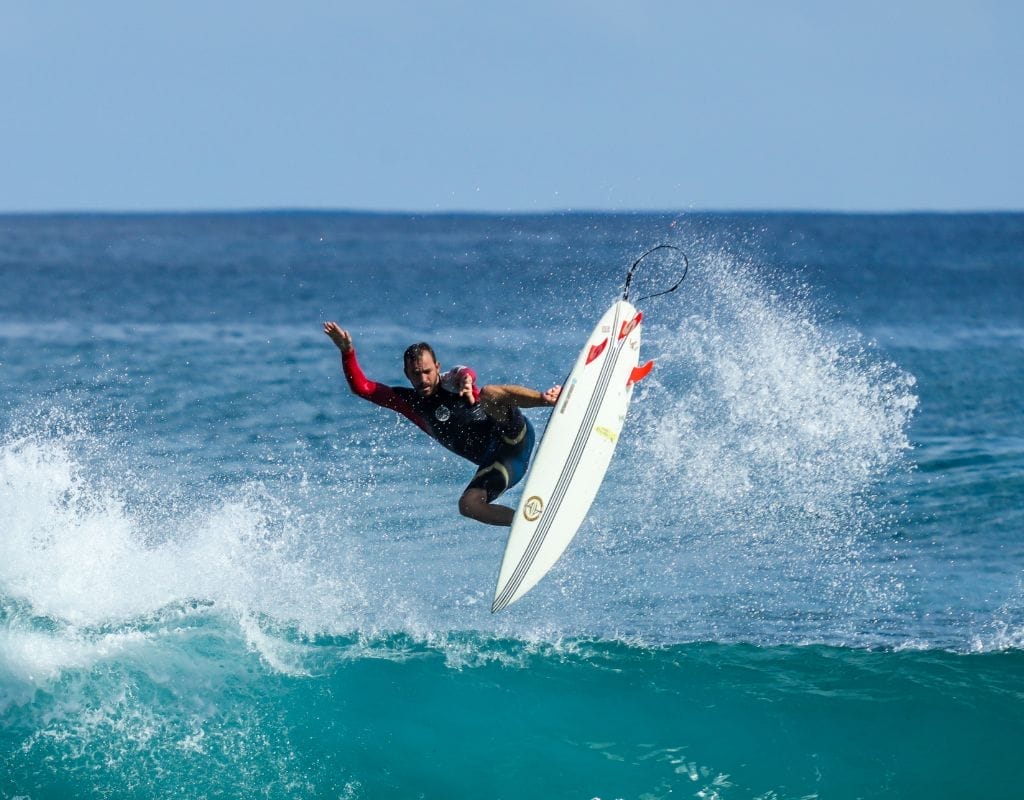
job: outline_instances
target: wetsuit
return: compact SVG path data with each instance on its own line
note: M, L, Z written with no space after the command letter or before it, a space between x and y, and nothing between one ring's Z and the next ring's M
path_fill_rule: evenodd
M534 444L534 429L518 408L511 408L506 421L499 421L487 414L479 402L470 403L458 393L463 377L468 374L476 381L475 373L467 367L457 367L442 375L439 387L429 396L422 396L410 387L393 387L368 380L359 366L354 348L342 354L343 371L353 393L376 404L402 414L450 451L481 467L466 488L485 488L489 503L521 479L525 473ZM473 391L475 399L479 397L479 391L474 384Z

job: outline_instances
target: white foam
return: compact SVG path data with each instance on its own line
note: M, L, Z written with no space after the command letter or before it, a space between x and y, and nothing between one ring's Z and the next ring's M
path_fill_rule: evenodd
M99 624L107 620L157 608L177 598L165 573L168 565L159 549L151 550L139 545L139 533L115 492L90 485L63 443L24 439L0 448L0 519L5 520L0 561L0 584L7 594L30 601L35 613L77 624ZM128 584L134 584L132 592L125 591Z
M794 298L785 303L762 286L750 269L720 253L703 261L704 310L683 318L676 329L659 331L654 339L658 367L645 391L651 396L640 407L655 435L646 438L658 463L681 484L692 488L687 497L716 516L729 509L746 518L782 507L819 515L846 504L897 462L909 446L905 427L917 404L912 377L868 350L856 339L846 339L816 322L806 307Z
M353 551L349 563L332 563L329 570L316 562L310 536L317 533L316 520L300 514L260 484L249 484L187 512L145 506L136 495L130 508L122 488L139 484L128 475L101 476L111 465L89 467L72 452L82 441L58 437L28 436L12 439L0 446L0 594L27 611L9 614L3 655L7 672L30 682L38 675L51 678L63 667L80 668L111 653L118 640L110 631L126 636L169 608L212 610L237 623L246 641L273 665L292 672L294 663L271 638L260 634L256 620L267 615L278 625L294 625L298 630L352 629L353 613L365 605ZM33 633L40 620L53 630Z
M702 268L692 274L682 316L668 324L665 306L645 333L646 356L655 358L656 369L641 385L632 409L629 435L637 444L622 472L632 473L629 503L648 512L637 537L649 538L651 551L666 554L652 569L676 585L660 587L653 577L650 591L675 592L687 599L692 635L720 636L716 620L727 618L733 636L761 641L846 640L848 631L864 630L864 617L876 621L891 613L901 591L898 581L863 555L886 522L875 514L874 492L893 470L901 467L910 446L906 430L917 403L913 378L855 336L820 323L798 288L785 297L768 288L756 265L711 248L697 258Z
M0 629L0 669L7 679L2 682L6 688L19 684L29 689L44 685L59 677L63 669L86 669L98 660L116 657L135 646L144 643L149 637L138 631L87 637L79 635L76 631L67 629L57 632L9 629ZM22 698L11 698L16 702L29 699L28 693Z

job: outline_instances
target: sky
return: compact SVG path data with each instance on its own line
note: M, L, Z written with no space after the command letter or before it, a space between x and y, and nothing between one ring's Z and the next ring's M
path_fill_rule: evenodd
M832 1L549 0L541 1L254 0L0 0L0 212L315 209L430 212L833 210L837 211L1024 210L1024 3L980 0Z

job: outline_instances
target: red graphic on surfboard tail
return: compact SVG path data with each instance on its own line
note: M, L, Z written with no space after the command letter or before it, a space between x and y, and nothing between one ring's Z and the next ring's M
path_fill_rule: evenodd
M592 363L595 359L599 357L606 347L608 343L608 339L606 338L598 344L593 345L590 349L585 363L588 364Z
M651 371L654 365L654 361L652 360L645 364L633 368L627 381L627 386L630 386L644 379Z
M643 313L638 311L634 318L628 322L624 322L618 337L620 339L627 337L642 321Z

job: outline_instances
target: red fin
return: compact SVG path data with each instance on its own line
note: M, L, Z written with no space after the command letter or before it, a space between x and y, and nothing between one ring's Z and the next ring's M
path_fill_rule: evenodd
M637 383L647 376L651 371L654 365L654 361L652 360L645 364L634 368L633 369L627 382L627 386Z
M638 311L634 318L628 322L623 322L623 324L620 332L618 338L622 339L629 335L642 321L643 313Z
M588 364L594 361L604 350L608 343L608 339L606 337L601 343L593 345L590 349L585 363Z

